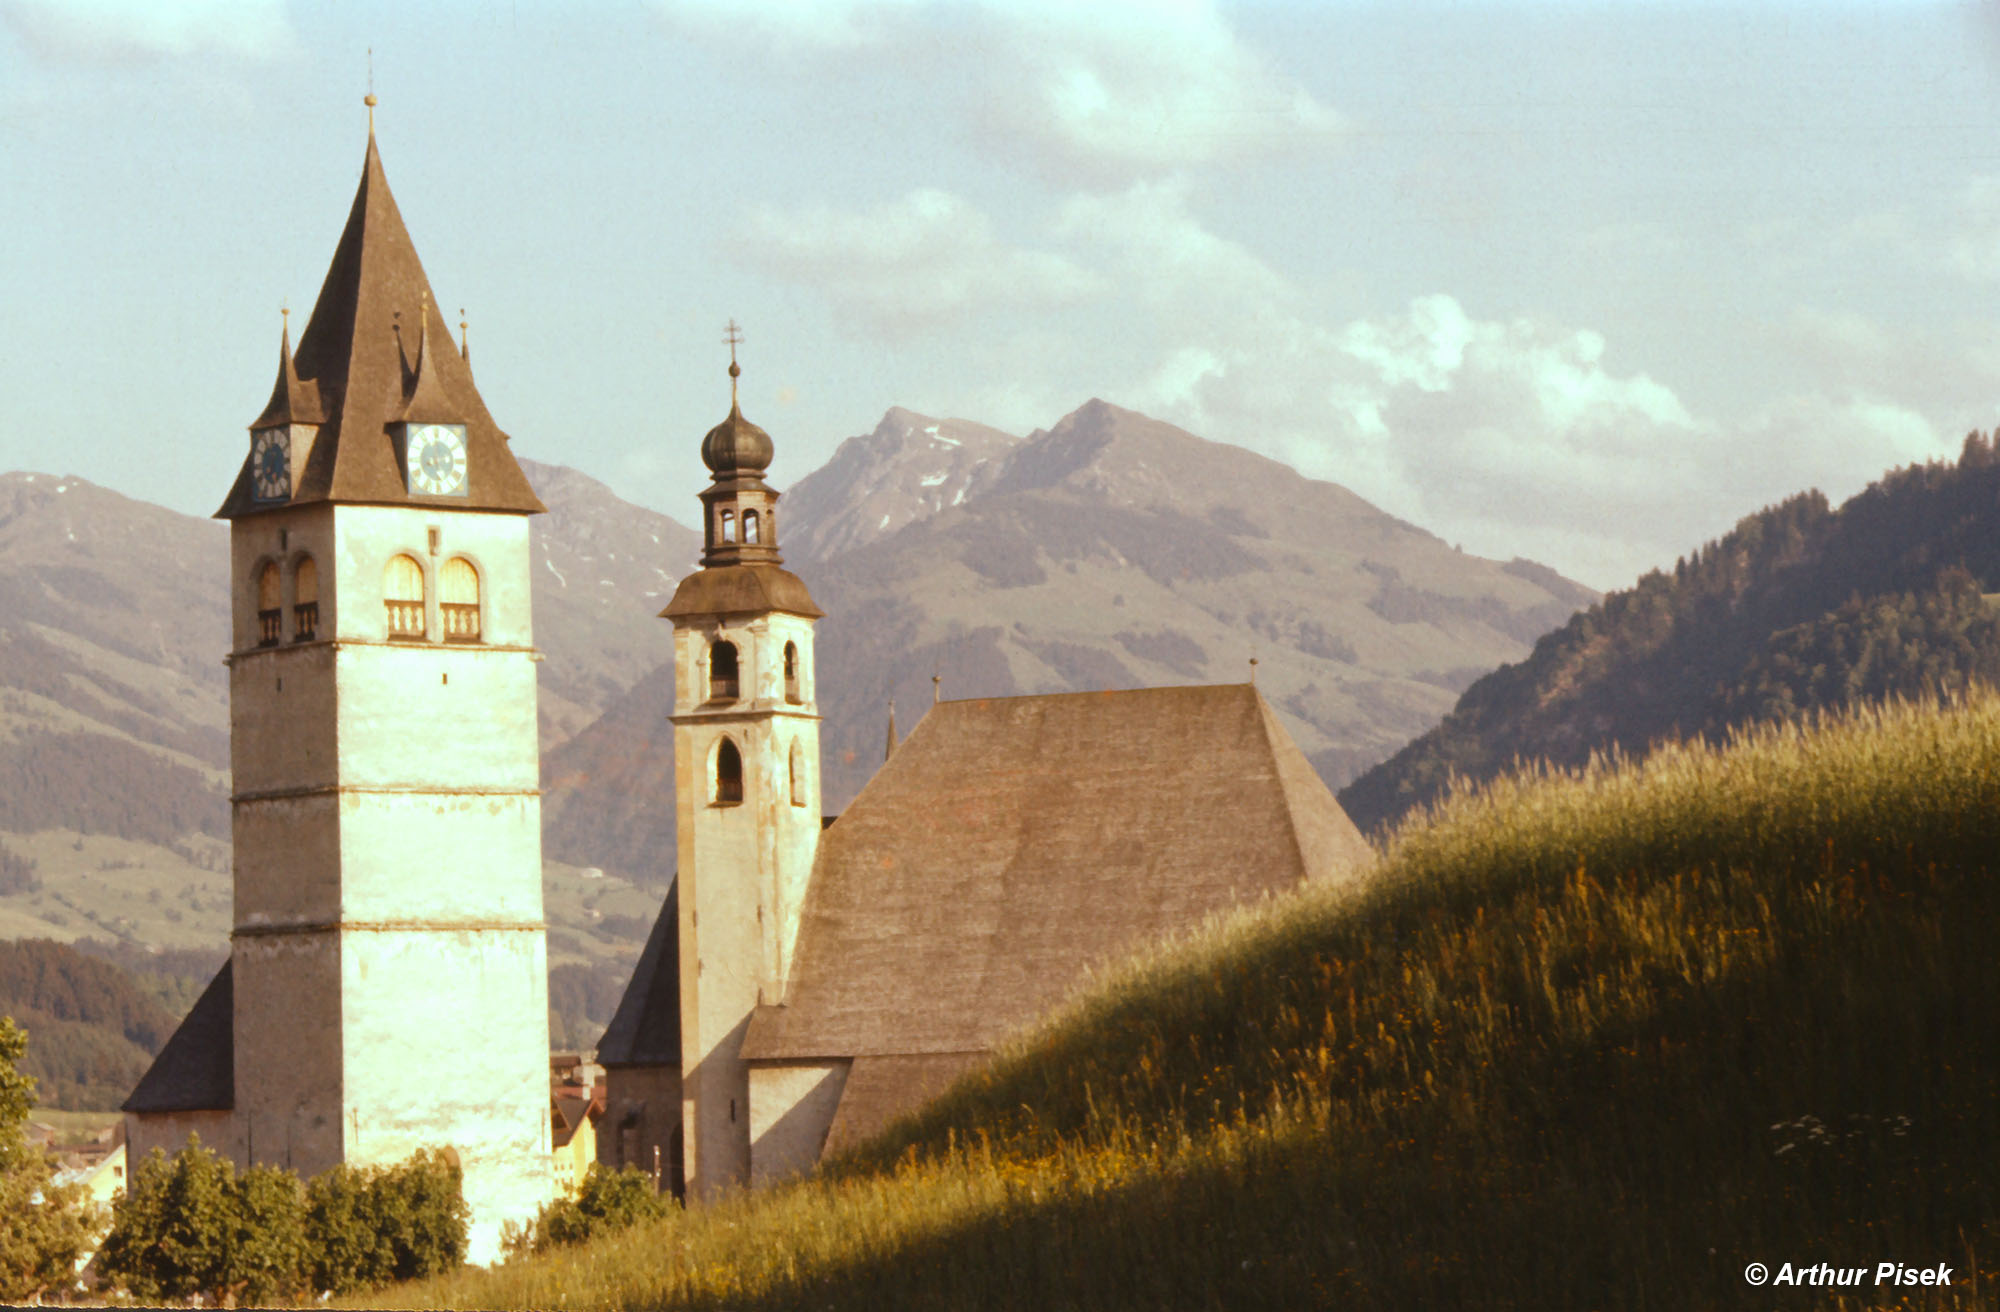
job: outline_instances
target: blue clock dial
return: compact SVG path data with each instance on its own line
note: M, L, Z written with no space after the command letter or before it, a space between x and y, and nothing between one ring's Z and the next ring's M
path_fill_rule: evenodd
M272 429L258 432L253 436L252 473L255 494L258 500L280 500L289 497L291 489L288 446L284 430Z

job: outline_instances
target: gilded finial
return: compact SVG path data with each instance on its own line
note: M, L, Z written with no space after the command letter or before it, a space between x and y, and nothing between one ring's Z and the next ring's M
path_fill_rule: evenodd
M1249 657L1250 675L1250 683L1254 688L1256 681L1256 672L1259 662L1258 658L1254 653Z
M364 103L368 111L368 119L369 135L372 141L375 132L374 109L378 102L373 90L372 46L367 51L367 92L364 97Z
M461 332L461 359L469 365L469 349L467 345L467 330L468 326L465 308L461 307L461 318L459 325Z
M941 696L941 675L935 672L932 677L933 689L933 705L937 704Z
M736 358L736 346L743 340L740 328L732 317L726 324L724 341L730 346L730 364L728 372L731 379L732 395L732 411L738 406L737 381L741 371Z

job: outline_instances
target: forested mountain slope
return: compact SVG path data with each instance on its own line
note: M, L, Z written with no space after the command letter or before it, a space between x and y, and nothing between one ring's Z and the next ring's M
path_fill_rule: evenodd
M1602 751L1643 752L1659 740L1697 734L1716 736L1745 721L1792 717L1862 698L1961 688L1970 680L2000 677L2000 625L1981 594L2000 589L2000 463L1989 435L1969 435L1959 461L1894 470L1836 510L1817 492L1804 493L1743 520L1730 534L1624 591L1608 595L1538 642L1530 656L1474 682L1442 724L1348 786L1339 798L1363 828L1379 827L1439 795L1454 774L1476 781L1493 777L1518 758L1573 766Z

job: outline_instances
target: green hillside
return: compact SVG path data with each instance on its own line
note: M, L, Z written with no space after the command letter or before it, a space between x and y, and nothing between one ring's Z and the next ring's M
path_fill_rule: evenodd
M383 1293L385 1305L738 1308L1682 1308L1850 1306L2000 1307L2000 960L1991 948L2000 896L2000 696L1982 692L1953 707L1875 706L1815 728L1770 724L1721 746L1670 745L1639 764L1597 762L1577 773L1511 776L1398 832L1366 893L1311 892L1244 913L1111 973L1057 1019L882 1141L810 1179L513 1266ZM1747 1263L1868 1265L1883 1261L1953 1268L1950 1289L1754 1289L1742 1277Z
M1949 690L2000 677L2000 628L1979 594L2000 589L2000 461L1987 435L1969 435L1959 461L1895 470L1836 510L1814 491L1748 517L1722 539L1590 607L1538 642L1530 657L1474 682L1441 724L1341 790L1340 801L1364 829L1375 829L1440 794L1454 776L1488 780L1523 759L1578 766L1597 750L1645 751L1656 741L1696 734L1719 736L1731 725L1837 707L1854 700Z
M158 993L147 988L106 957L50 940L0 941L0 1014L10 1015L29 1035L31 1042L20 1068L37 1079L37 1101L44 1107L74 1110L115 1109L126 1097L176 1026L179 1012L170 1012Z

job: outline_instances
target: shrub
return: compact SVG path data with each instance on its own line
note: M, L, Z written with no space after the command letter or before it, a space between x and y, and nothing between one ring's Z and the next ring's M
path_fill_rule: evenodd
M232 1163L204 1146L191 1134L188 1145L170 1160L157 1148L131 1174L128 1196L116 1204L114 1225L98 1257L99 1272L141 1299L204 1297L216 1301L232 1297L253 1303L299 1294L306 1245L303 1195L295 1175L278 1167L254 1167L239 1177Z
M132 1174L128 1197L117 1205L115 1221L98 1261L102 1275L143 1300L201 1298L260 1303L322 1291L341 1293L440 1273L462 1263L466 1247L468 1210L462 1196L460 1171L440 1153L426 1151L395 1167L360 1169L339 1165L303 1186L291 1171L257 1166L238 1176L233 1166L190 1136L189 1144L170 1160L157 1148Z
M503 1243L510 1257L583 1243L595 1237L665 1216L673 1205L670 1198L655 1192L650 1175L631 1165L614 1172L595 1162L589 1166L581 1191L576 1199L560 1198L544 1208L525 1231L509 1226Z
M461 1169L440 1152L425 1150L395 1167L358 1169L341 1164L315 1178L307 1189L307 1225L312 1251L310 1272L315 1289L340 1293L439 1273L462 1264L466 1252L469 1210L463 1200Z

